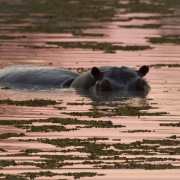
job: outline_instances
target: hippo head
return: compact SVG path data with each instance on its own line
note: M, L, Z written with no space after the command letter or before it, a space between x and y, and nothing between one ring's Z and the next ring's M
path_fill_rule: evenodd
M101 68L93 67L91 70L91 74L92 76L96 81L95 85L91 88L94 90L101 91L125 91L123 92L130 91L147 91L149 86L148 85L146 81L142 78L148 73L149 69L149 67L147 66L143 66L138 69L140 70L134 70L124 66L122 67L111 67Z

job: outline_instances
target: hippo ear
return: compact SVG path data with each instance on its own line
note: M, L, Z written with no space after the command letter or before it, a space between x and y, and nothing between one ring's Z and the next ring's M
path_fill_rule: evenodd
M93 77L97 80L101 80L103 76L103 74L97 67L93 67L91 70L91 73Z
M143 66L139 68L138 72L139 76L144 77L149 71L149 67L147 66Z

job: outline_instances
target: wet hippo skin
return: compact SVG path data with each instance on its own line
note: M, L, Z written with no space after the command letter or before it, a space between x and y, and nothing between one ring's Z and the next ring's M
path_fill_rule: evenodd
M92 69L85 73L79 76L71 83L70 87L76 88L76 89L80 88L87 89L92 89L100 91L143 91L147 89L149 85L148 84L143 77L149 72L149 67L147 66L143 66L138 70L134 70L130 68L122 66L123 67L99 67L101 68L93 67Z
M4 68L0 70L0 84L4 86L12 87L33 88L34 86L41 87L48 87L69 88L89 90L98 91L144 91L148 89L149 85L143 77L149 72L149 66L143 66L136 70L124 66L120 67L113 67L109 66L99 67L92 67L91 70L81 74L64 69L60 68L38 67L28 66L12 66L10 67Z

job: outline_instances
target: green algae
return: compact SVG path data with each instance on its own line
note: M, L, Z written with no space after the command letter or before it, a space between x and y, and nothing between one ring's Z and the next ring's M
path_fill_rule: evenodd
M73 176L74 179L79 179L83 177L93 177L98 176L102 176L105 174L99 174L95 172L81 172L69 173L71 172L67 173L53 173L49 171L43 172L45 171L40 171L42 172L34 173L30 172L26 173L23 173L21 174L26 176L24 177L37 178L35 177L40 177L44 176L49 177L58 176L56 175L61 176Z
M41 158L46 158L50 160L62 161L69 160L85 160L89 158L81 156L69 155L40 155Z
M34 49L46 49L53 48L48 46L43 46L29 45L22 45L24 46L20 45L21 46L25 48Z
M174 135L171 136L167 138L174 139L180 138L180 136Z
M84 139L81 139L83 140L75 138L73 139L67 138L61 139L57 138L59 139L38 139L39 142L41 142L54 145L59 147L63 147L76 146L83 146L91 144L96 145L93 141L92 143L87 139L88 140ZM107 146L109 145L104 144L100 144L100 145Z
M26 38L26 36L12 36L0 35L0 39L3 40L10 40L19 39Z
M92 103L78 102L68 102L67 105L78 106L88 105L92 105Z
M151 162L168 161L168 160L175 161L176 161L176 159L170 158L140 158L142 157L136 158L131 158L121 157L116 159L121 160L122 162L121 163L115 162L108 162L104 163L104 161L84 161L83 164L90 164L95 165L93 166L97 168L108 169L140 169L151 170L160 169L158 170L167 169L176 169L176 167L175 166L168 163L164 164L151 164L146 162L146 161ZM123 160L124 160L125 160L124 163Z
M22 137L26 135L23 133L17 134L19 133L3 133L5 134L0 134L0 139L7 139L11 137Z
M3 99L5 100L0 100L0 104L14 105L17 106L29 106L36 107L40 106L38 107L45 106L58 104L60 103L55 101L55 100L37 99L29 100L19 101L7 99Z
M16 164L16 162L11 160L0 160L0 169L4 168L2 167L11 166L15 166Z
M60 175L69 176L73 176L75 180L76 179L79 179L83 177L92 177L99 176L103 176L106 174L99 174L95 172L82 172L78 173L80 172L77 172L73 173L64 173Z
M105 53L114 53L119 50L126 51L140 51L150 49L152 49L152 47L148 46L141 46L135 45L130 46L126 45L126 46L115 45L112 43L102 42L104 43L92 42L87 42L83 41L85 42L48 42L45 44L50 45L56 45L57 47L68 48L75 48L90 49L94 51L98 51L96 50L103 51ZM23 47L33 49L41 49L56 48L53 46L45 46L27 45L23 45ZM87 35L88 37L88 34Z
M13 175L0 173L0 176L2 180L25 180L27 179L23 177L18 175Z
M163 1L161 0L157 0L154 4L154 1L142 2L144 1L136 0L132 0L125 4L120 4L120 7L125 9L125 13L150 13L167 14L173 14L173 13L180 3L177 1L172 2L171 0L167 0Z
M93 138L89 138L86 140L93 141L100 141L109 140L109 138L101 137L91 137Z
M46 177L63 176L71 176L75 179L79 179L85 177L92 177L99 176L103 176L106 174L101 174L94 172L79 172L69 173L71 172L67 173L54 173L50 171L41 171L37 172L27 172L18 174L17 176L13 175L3 174L1 172L0 176L2 177L3 175L6 179L11 180L11 179L14 180L24 180L28 178L32 179L40 177ZM64 178L63 180L65 180Z
M12 89L10 87L4 86L6 87L1 87L1 89L5 90Z
M153 107L149 106L134 107L130 106L123 106L121 107L115 107L114 109L110 108L107 108L99 109L96 107L87 112L71 112L69 113L65 112L62 114L67 114L73 116L88 116L94 118L106 117L119 116L153 116L160 116L168 114L167 112L149 112L146 110L154 109Z
M161 140L143 140L142 143L145 144L157 144L161 146L176 146L180 145L180 141L176 140L165 139Z
M180 66L180 64L151 64L153 65L149 65L149 67L161 68L162 67L175 68L179 68Z
M33 28L27 28L23 31L30 32L68 32L68 29L63 30L68 24L63 22L69 22L70 26L71 32L77 32L73 28L74 22L78 23L79 22L88 23L86 22L114 21L121 21L115 15L118 9L124 9L126 13L133 12L154 13L163 14L161 15L172 13L176 10L180 3L175 0L173 3L167 0L165 1L158 0L156 3L150 1L148 3L136 0L132 0L125 4L121 3L117 0L101 1L103 0L86 0L86 3L82 0L77 0L73 4L71 0L61 1L57 0L53 0L50 2L47 0L39 0L35 1L31 0L21 0L16 3L12 3L11 1L7 0L6 3L1 2L0 7L0 11L4 14L8 14L5 19L4 23L8 24L11 23L24 23L29 22L28 19L32 19L31 24L37 27ZM16 27L16 30L19 30L23 27Z
M52 169L56 168L54 169L60 168L66 166L72 166L77 163L62 162L60 162L56 160L42 160L39 162L35 162L37 163L31 162L21 162L17 164L21 166L23 165L24 166L33 166L38 167L42 169Z
M26 150L22 150L19 152L23 152L27 154L34 153L44 152L42 151L44 150L36 149L24 149Z
M169 126L176 127L180 127L180 122L176 123L161 123L160 126Z
M54 173L50 171L41 171L37 172L31 172L21 173L21 176L20 177L24 178L28 178L33 179L39 177L45 176L46 177L51 177L59 175L58 173Z
M100 50L106 53L114 53L119 50L128 51L139 51L143 50L152 49L152 47L148 46L140 46L136 45L132 46L127 46L117 45L112 43L106 42L88 42L82 41L84 42L49 42L46 44L51 45L57 45L58 47L67 48L75 48L90 49L94 51Z
M136 28L149 29L154 29L159 28L163 25L159 24L146 24L142 25L122 25L118 27L127 28Z
M98 33L85 33L81 31L78 32L76 31L72 33L74 36L88 37L104 37L105 35L106 34Z
M24 125L28 124L32 124L32 123L37 121L35 120L0 120L0 124L1 126L4 125L8 125L12 126L10 125L14 126L23 125L24 123Z
M23 26L17 26L12 29L9 29L9 31L29 32L38 33L36 32L55 33L71 33L78 36L81 35L92 35L81 32L84 29L90 29L95 27L90 26L86 23L92 22L96 22L109 20L111 21L115 15L118 3L118 0L112 0L103 2L103 7L101 0L88 0L84 1L82 0L78 0L74 3L70 0L53 0L50 2L47 0L39 0L35 1L31 0L19 0L18 3L13 3L9 0L7 0L6 3L0 2L0 9L1 13L6 17L3 23L8 24L23 24ZM77 26L73 26L76 22Z
M157 37L149 37L148 40L149 42L155 44L159 44L170 43L178 45L180 44L180 36L178 35L165 35L167 36Z
M0 152L7 152L5 149L1 148L0 147Z
M23 33L27 32L31 33L35 33L36 31L36 33L40 32L47 33L69 33L75 36L75 35L80 36L78 35L83 35L83 32L81 32L82 30L87 29L101 29L104 27L100 26L87 26L89 25L85 26L69 26L65 27L67 26L62 27L60 26L56 26L52 24L45 24L40 26L38 25L30 26L26 26L18 28L16 31ZM100 37L102 37L101 35Z
M139 157L135 156L138 155L150 156L158 154L160 155L163 154L175 155L179 155L180 151L179 145L179 141L171 140L146 140L138 141L130 143L112 143L106 144L99 141L110 140L107 138L102 138L92 137L94 138L80 139L75 138L53 139L37 139L39 142L53 145L64 148L70 147L74 147L73 150L68 151L44 151L36 149L26 149L15 155L18 156L38 156L44 159L33 162L24 162L16 163L16 166L20 165L29 166L29 165L39 167L43 169L52 168L58 168L68 166L72 166L80 164L88 164L96 168L100 168L104 169L106 168L110 169L114 168L123 169L143 169L147 170L160 169L179 169L179 166L175 166L169 163L166 163L168 161L179 161L179 159L173 158ZM47 152L75 152L86 153L86 156L62 155L54 155L56 154L49 155L43 154ZM82 163L78 162L71 163L65 162L70 160L84 160ZM125 157L120 157L120 155L133 155L136 157L131 158ZM107 160L121 160L121 163L114 162L112 161L108 162ZM155 162L155 164L147 163L148 162ZM159 163L160 161L164 163ZM106 160L106 162L103 161Z
M133 133L146 132L153 132L150 130L127 130L129 131L124 131L122 132Z
M153 170L157 169L161 170L166 169L175 169L176 167L171 164L151 164L143 163L141 164L133 162L131 162L127 164L117 163L112 164L114 165L100 165L96 166L99 167L103 169L138 169Z
M123 107L120 107L114 108L112 112L115 114L113 115L124 116L158 116L165 115L168 113L166 112L149 112L146 110L154 109L154 107L148 106L144 106L134 107L127 106Z
M29 126L29 130L26 131L29 132L52 132L57 131L55 132L70 131L78 130L74 128L70 129L66 128L65 126L53 125L42 125L40 126ZM27 126L26 128L28 128Z
M120 143L114 144L96 143L95 141L91 141L88 139L76 139L78 138L72 139L66 138L64 139L50 139L52 140L46 139L38 139L39 142L50 144L54 145L58 147L67 147L74 146L76 147L76 151L90 154L91 155L87 158L90 159L99 159L100 156L106 156L106 157L119 155L123 154L140 155L150 155L154 154L153 151L157 150L157 147L159 146L150 146L142 145L137 143L123 144ZM110 149L108 148L113 147L117 150ZM139 150L134 150L137 149Z
M13 121L0 120L0 125L10 125L19 128L24 129L28 132L51 132L55 131L59 132L64 131L73 131L78 130L84 128L119 128L126 127L121 125L116 125L111 122L112 121L108 121L84 120L80 120L72 118L49 118L47 119L21 120L11 120ZM52 125L45 125L37 126L31 125L34 123L52 123ZM66 128L66 125L74 125L77 127L73 128ZM53 125L53 123L59 124L61 125Z
M179 16L178 15L166 14L168 15L164 14L160 14L158 15L144 16L135 16L129 17L125 19L117 19L117 21L124 21L122 22L126 21L139 20L159 20L169 18L179 18Z

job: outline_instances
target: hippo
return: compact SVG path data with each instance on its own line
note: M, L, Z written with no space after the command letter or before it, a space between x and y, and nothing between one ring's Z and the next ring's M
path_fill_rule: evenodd
M6 86L11 88L14 87L21 87L26 88L41 87L51 88L49 87L66 88L72 88L77 90L79 89L84 90L108 92L120 91L127 92L132 91L136 91L143 92L149 90L149 85L143 77L149 72L149 66L143 66L136 70L124 66L120 67L110 67L112 66L94 67L90 69L90 70L86 72L81 74L64 69L60 68L41 67L21 66L13 66L11 67L4 68L0 70L0 85Z
M149 67L147 66L143 66L138 70L134 70L130 68L124 66L120 67L111 67L107 66L109 67L103 67L97 68L99 67L94 67L90 70L74 79L70 86L76 89L81 88L85 89L89 89L99 91L144 91L148 90L149 86L148 84L143 77L149 72Z

